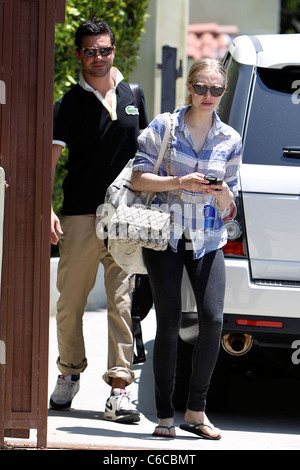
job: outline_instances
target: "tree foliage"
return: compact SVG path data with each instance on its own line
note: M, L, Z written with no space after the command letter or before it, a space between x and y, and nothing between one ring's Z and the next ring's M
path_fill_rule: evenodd
M300 33L300 0L281 0L281 33Z
M66 12L65 23L56 25L55 46L55 70L54 93L54 101L60 98L72 85L76 84L78 80L79 68L74 56L74 38L76 29L82 22L95 17L106 22L113 30L116 37L116 52L114 64L123 74L126 80L130 72L134 70L139 51L139 44L141 35L144 31L144 26L147 15L147 9L149 0L127 0L126 2L121 0L69 0L66 4ZM62 183L66 173L67 154L65 150L57 165L56 177L53 194L53 206L55 211L59 213L62 205Z

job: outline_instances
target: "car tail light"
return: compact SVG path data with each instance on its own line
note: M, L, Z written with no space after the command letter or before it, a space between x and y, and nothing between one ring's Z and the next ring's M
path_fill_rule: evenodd
M232 255L236 256L243 257L245 256L245 252L243 242L241 241L228 241L226 246L222 248L225 255Z
M228 240L236 240L241 236L242 230L240 224L235 220L230 220L225 223L227 231L228 236Z
M262 327L279 328L283 328L283 322L279 321L259 320L240 319L236 319L235 321L237 325L244 326L255 326Z
M227 245L223 247L223 251L225 256L246 257L246 245L244 237L244 227L242 213L242 209L241 202L238 196L231 204L229 208L225 211L223 215L223 219L226 229L227 229L228 239Z

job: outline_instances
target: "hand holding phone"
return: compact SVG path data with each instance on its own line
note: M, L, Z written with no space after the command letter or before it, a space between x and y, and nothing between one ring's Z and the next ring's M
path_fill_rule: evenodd
M216 185L220 185L224 182L216 177L204 176L205 180L207 180L209 185L215 184Z

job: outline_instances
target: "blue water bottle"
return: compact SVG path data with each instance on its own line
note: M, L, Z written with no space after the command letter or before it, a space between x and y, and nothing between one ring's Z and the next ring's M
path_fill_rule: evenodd
M205 205L203 210L204 214L204 229L205 231L212 230L214 226L215 216L215 208L211 205Z

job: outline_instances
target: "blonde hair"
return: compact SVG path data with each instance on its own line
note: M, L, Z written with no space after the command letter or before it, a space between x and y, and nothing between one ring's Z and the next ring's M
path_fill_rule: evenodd
M224 85L226 85L227 77L227 72L223 64L219 60L207 58L203 58L195 62L191 67L187 78L187 82L192 83L195 81L198 74L202 72L213 71L220 74L223 78L224 82ZM186 100L186 105L190 106L192 103L192 96L188 93Z

